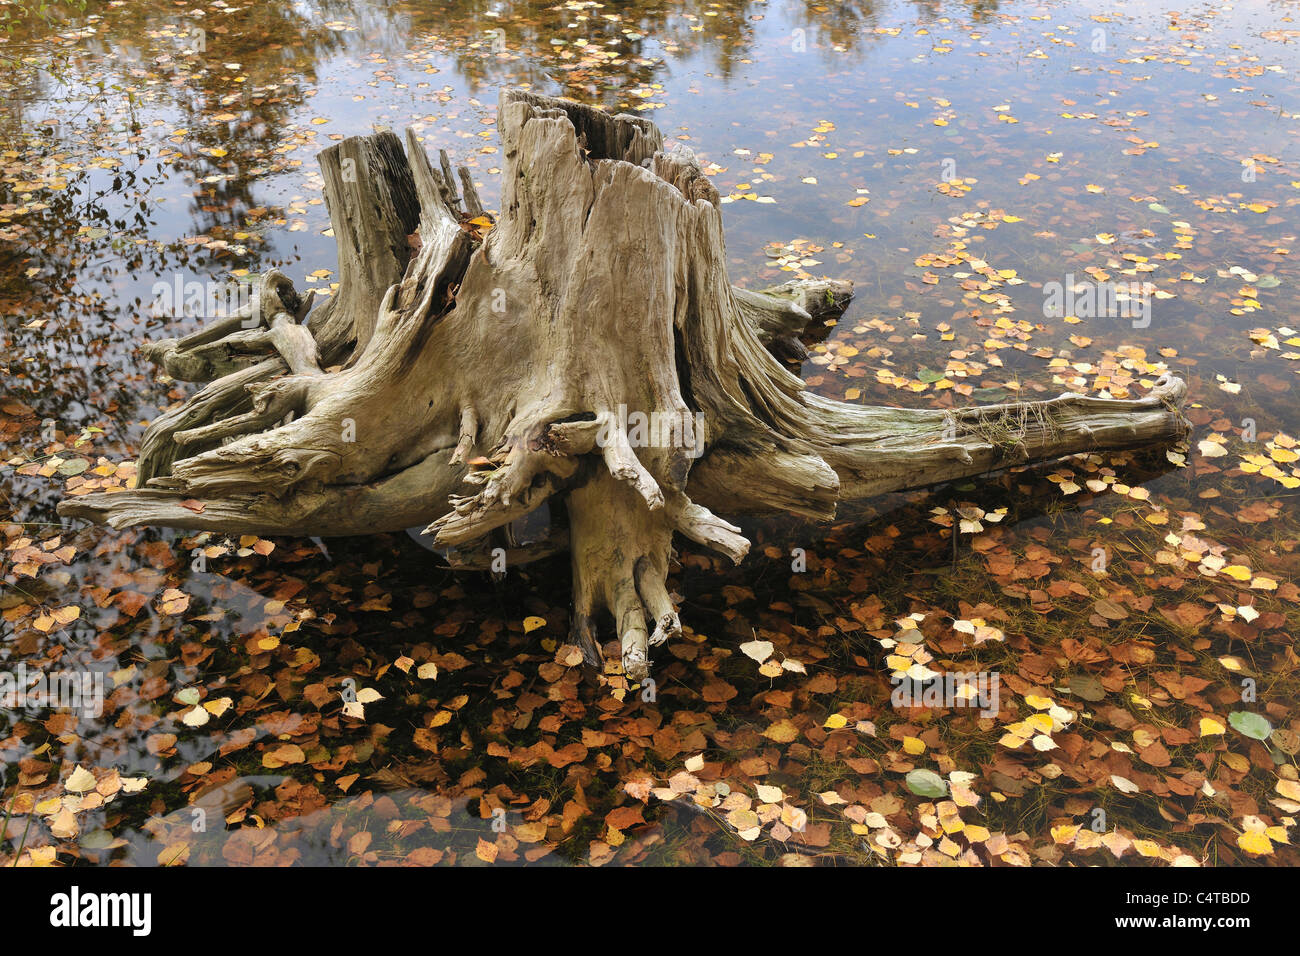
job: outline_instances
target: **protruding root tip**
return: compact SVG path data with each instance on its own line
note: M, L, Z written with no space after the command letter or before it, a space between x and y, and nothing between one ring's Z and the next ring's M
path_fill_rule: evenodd
M636 681L645 680L649 675L650 671L647 649L638 641L634 640L629 644L625 644L622 659L624 671L629 680ZM623 640L627 641L627 635Z

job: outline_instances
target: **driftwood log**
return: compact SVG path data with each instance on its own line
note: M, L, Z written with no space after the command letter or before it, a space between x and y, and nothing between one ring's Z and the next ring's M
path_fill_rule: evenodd
M491 223L464 168L455 176L444 152L436 167L411 131L403 144L391 131L347 139L319 155L339 258L339 290L315 310L278 271L265 274L250 308L186 337L146 344L145 353L175 379L208 383L151 424L140 448L137 489L64 500L58 512L120 527L140 525L301 536L364 534L419 525L463 565L487 567L493 552L515 562L567 548L573 559L572 635L591 663L599 663L601 615L612 616L626 674L636 680L647 674L649 647L679 632L679 616L666 584L675 533L741 561L750 544L723 515L785 511L825 521L840 501L933 484L1010 465L1087 451L1159 444L1183 437L1183 381L1167 375L1142 399L1123 401L1068 394L1046 401L942 411L846 405L811 394L778 358L801 353L797 333L814 318L841 313L852 291L846 282L795 281L760 293L729 284L718 194L688 149L671 146L649 120L509 88L500 94L498 122L505 157L500 219ZM549 501L552 530L539 542L522 545L507 530Z

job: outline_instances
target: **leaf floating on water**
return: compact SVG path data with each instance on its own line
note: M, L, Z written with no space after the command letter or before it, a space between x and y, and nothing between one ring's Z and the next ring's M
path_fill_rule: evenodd
M1273 730L1272 726L1267 719L1256 713L1241 711L1234 711L1229 714L1229 722L1233 728L1245 736L1262 741L1267 740Z
M948 789L944 780L931 770L925 769L917 769L909 772L904 779L909 790L915 794L926 797L937 798L947 795Z
M84 793L95 788L96 783L95 776L78 764L65 783L65 789L73 792Z
M1110 778L1114 786L1123 793L1136 793L1140 792L1140 788L1128 778L1121 776L1112 774Z

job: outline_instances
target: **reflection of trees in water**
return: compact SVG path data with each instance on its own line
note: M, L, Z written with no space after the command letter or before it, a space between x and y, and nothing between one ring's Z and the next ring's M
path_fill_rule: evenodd
M201 276L219 269L211 252L200 246L174 246L126 240L122 235L146 237L164 231L158 224L159 209L146 198L166 173L147 164L147 154L139 150L115 170L65 171L66 188L36 194L46 208L29 212L14 221L26 228L20 242L6 243L0 261L0 314L6 315L0 350L12 365L5 374L5 392L32 404L40 418L54 418L60 430L74 433L83 425L100 423L105 409L114 408L119 432L128 432L144 413L148 394L121 372L132 370L131 356L149 320L149 290L156 279L174 275ZM0 204L23 204L11 185L0 183ZM42 328L26 328L31 319L46 320ZM103 375L102 368L117 369L119 374Z
M878 0L803 0L800 13L805 24L816 38L818 47L853 51L865 36L880 24L880 11L889 7ZM954 3L950 0L908 0L917 23L932 23L944 16L952 16ZM981 22L998 10L999 0L956 0L972 22ZM906 22L901 17L890 20L896 25ZM898 12L906 12L906 7Z
M814 45L825 53L837 50L852 51L857 47L864 35L877 25L877 0L846 0L840 3L829 0L804 0L800 12L804 27L809 33L809 47Z
M998 11L1000 0L957 0L973 22L981 22ZM951 15L951 10L945 10L945 3L941 0L909 0L916 9L918 19L922 22L932 22L946 15Z
M191 207L193 231L227 238L246 227L248 211L262 206L253 193L258 176L284 162L274 152L283 145L288 118L305 103L304 90L318 84L320 65L341 56L361 59L376 51L400 52L429 38L476 93L490 93L503 84L526 82L542 89L623 108L638 102L629 91L665 80L673 61L706 57L712 71L725 79L754 50L756 17L795 15L811 46L830 56L833 50L853 50L877 23L878 0L790 0L788 6L702 0L652 0L648 2L575 6L540 0L457 0L431 5L363 0L270 1L247 6L232 16L189 17L133 3L119 6L95 0L74 26L94 22L94 33L77 40L68 78L90 94L92 76L123 92L138 88L180 114L175 125L188 129L174 167L204 186ZM48 75L11 92L19 121L55 92ZM923 18L939 16L940 4L933 0L911 0ZM997 8L997 0L964 0L975 16Z
M260 207L252 192L256 176L281 163L274 150L283 145L290 115L305 103L304 91L319 83L318 66L339 56L358 55L387 46L402 47L406 38L393 8L370 0L314 0L310 5L285 2L251 4L232 16L185 17L181 12L160 12L144 4L91 3L86 13L100 16L94 33L78 41L73 55L59 63L58 74L42 73L18 87L19 110L10 114L19 123L40 104L49 102L59 88L107 108L118 108L127 97L144 100L148 109L163 112L175 128L187 129L173 167L197 182L212 178L191 207L194 232L225 236L244 227L247 210ZM203 150L224 150L226 155L216 158ZM336 29L326 24L358 26L353 30ZM238 63L238 70L226 69L226 63Z
M220 18L197 20L157 12L138 4L116 7L93 3L87 13L103 15L95 35L79 41L74 53L59 60L56 73L34 71L8 92L5 139L12 143L57 96L74 100L71 107L56 108L64 133L45 125L25 137L35 179L49 179L41 167L52 156L85 156L87 143L104 142L123 164L116 170L63 170L67 188L37 194L47 207L18 219L26 231L0 260L0 291L9 312L50 319L44 330L22 329L26 321L6 323L5 352L34 358L25 366L27 399L68 429L96 420L102 409L116 405L120 425L140 419L147 397L120 376L97 375L96 366L128 367L143 327L161 324L149 318L153 281L221 275L237 264L261 269L266 263L232 261L231 254L196 245L123 241L121 234L144 238L190 233L228 239L247 225L249 211L265 205L256 198L259 175L286 161L278 156L292 112L304 103L303 90L317 82L317 64L352 48L368 49L378 31L367 37L328 29L325 22L350 19L361 2L324 0L307 13L294 4L259 4L242 11L227 33ZM188 131L174 146L182 157L162 162L151 144L122 156L116 147L141 132L139 115L162 115L170 128ZM190 227L175 221L174 207L158 207L146 198L155 187L179 176L200 185L189 204ZM23 204L10 185L0 183L0 203ZM106 393L92 393L92 383L103 383ZM239 63L239 71L225 70L224 63ZM247 83L231 82L242 73Z
M290 3L257 3L241 10L236 18L194 20L178 17L149 18L134 7L130 20L113 24L107 35L118 36L134 27L167 31L150 46L120 48L119 58L127 64L142 61L171 81L167 95L179 115L174 124L189 131L177 148L184 156L173 161L175 168L201 184L202 193L191 204L194 232L226 239L245 227L248 211L263 205L253 195L258 176L283 164L275 151L284 144L291 115L304 104L304 91L319 83L318 66L365 43L359 36L330 29L325 23L355 19L357 9L371 9L371 5L350 0L318 0L310 8ZM238 64L238 70L227 69L227 63ZM246 82L233 82L240 75Z
M434 9L411 8L413 31L433 38L455 62L456 69L475 93L508 84L529 82L546 91L613 106L627 104L629 89L662 81L669 70L668 60L708 56L710 70L725 78L731 75L738 61L752 53L755 37L754 13L767 11L750 0L722 3L693 0L668 0L577 8L527 0L453 0Z
M668 58L679 60L700 56L711 57L711 70L726 79L739 61L753 53L757 18L764 19L789 18L794 27L809 31L808 44L829 51L854 51L877 24L884 5L877 0L787 0L783 3L757 4L750 1L710 2L703 0L671 0L577 8L531 0L452 0L433 9L412 9L415 30L463 40L465 47L448 51L473 89L524 81L607 101L629 86L660 81L669 68ZM622 53L618 62L604 61L596 73L578 57L564 57L581 37L593 46ZM958 0L970 18L977 22L997 11L999 0ZM941 0L909 0L921 22L930 22L946 14ZM508 55L491 55L491 30L502 31Z

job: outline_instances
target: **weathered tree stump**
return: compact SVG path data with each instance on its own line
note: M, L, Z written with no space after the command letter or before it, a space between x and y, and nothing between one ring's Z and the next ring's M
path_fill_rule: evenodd
M740 562L750 544L721 514L789 512L820 520L833 516L837 502L983 473L999 467L1085 451L1151 445L1183 437L1183 381L1167 375L1140 400L1120 401L1067 394L1053 400L952 410L914 410L841 404L812 394L776 357L801 354L797 333L813 316L842 312L851 292L847 282L793 282L759 294L729 284L718 195L687 148L666 148L657 126L645 119L509 88L501 93L498 120L505 159L500 221L490 228L467 171L455 178L444 154L437 169L409 130L405 150L392 132L349 139L321 153L326 198L339 250L340 291L313 312L277 271L266 274L249 314L144 348L172 377L210 383L152 423L142 444L136 490L64 500L58 512L121 527L140 525L305 536L362 534L420 525L472 565L499 543L517 560L568 547L573 569L573 635L591 663L599 662L598 618L612 614L629 678L646 676L649 647L676 634L681 624L665 584L675 532ZM568 516L550 542L516 548L502 530L549 500Z

